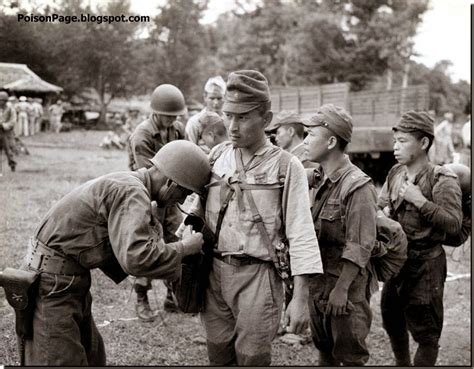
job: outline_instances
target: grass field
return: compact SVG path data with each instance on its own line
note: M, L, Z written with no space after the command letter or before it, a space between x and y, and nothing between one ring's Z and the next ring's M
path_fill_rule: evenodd
M103 150L97 147L105 132L83 131L73 131L56 135L43 133L23 139L29 146L31 156L20 156L17 172L11 173L3 158L3 175L0 179L0 270L8 266L18 268L25 253L28 238L32 235L41 218L54 203L70 190L87 180L113 171L127 170L127 157L125 151ZM135 296L131 292L134 278L130 277L117 286L99 271L94 269L91 293L94 299L93 308L94 317L106 344L108 365L208 365L206 349L200 341L203 331L197 316L160 312L160 318L153 323L142 323L135 319L134 306ZM471 365L471 301L470 276L446 282L445 295L445 322L438 361L438 365ZM0 289L0 365L18 365L14 328L14 313L4 299L3 289ZM381 326L379 310L379 293L372 300L374 318L368 342L371 355L368 365L394 365L386 335ZM312 345L288 345L276 339L274 344L273 365L297 366L302 365L311 366L317 364L317 352ZM470 273L470 249L468 244L466 249L448 250L448 271L457 275ZM161 282L154 280L154 289L150 296L152 305L161 309L164 297L164 288Z

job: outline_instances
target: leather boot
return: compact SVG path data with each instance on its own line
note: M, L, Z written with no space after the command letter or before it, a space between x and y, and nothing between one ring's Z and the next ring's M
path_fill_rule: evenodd
M396 366L411 366L410 354L409 349L409 338L407 334L406 337L400 338L390 337L390 341L391 345L395 358Z
M437 358L439 348L438 344L420 344L416 352L414 359L414 366L435 366Z
M148 299L147 294L146 292L137 292L137 296L136 311L137 317L141 320L145 322L152 322L156 319L156 314L150 307Z

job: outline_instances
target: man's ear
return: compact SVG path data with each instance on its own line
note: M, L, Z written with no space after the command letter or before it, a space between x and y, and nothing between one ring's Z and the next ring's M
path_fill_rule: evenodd
M421 140L421 147L424 151L425 150L428 148L429 143L429 139L427 137L423 137Z
M337 144L337 138L334 136L330 136L328 139L328 149L331 150L335 148Z
M271 122L273 117L273 113L272 111L268 111L264 114L263 118L265 123L264 127L267 127Z
M289 127L288 130L287 130L290 136L293 137L295 136L295 131L294 127Z

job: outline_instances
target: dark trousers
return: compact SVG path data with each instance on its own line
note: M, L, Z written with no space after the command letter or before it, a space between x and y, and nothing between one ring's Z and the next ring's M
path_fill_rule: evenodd
M4 133L0 133L0 154L2 156L2 151L4 151L7 157L8 164L10 168L14 168L17 164L14 158L14 154L12 150L12 137L10 133L8 133L2 132ZM1 165L1 161L0 161L0 166ZM0 157L0 159L1 160L1 156Z
M90 274L70 276L42 273L40 279L33 321L33 339L25 341L25 365L42 366L102 366L106 364L106 358L103 340L94 322L91 312L92 298L89 291L91 280Z
M319 301L309 301L310 325L314 344L320 352L320 361L319 365L330 366L339 366L339 364L350 366L362 366L369 360L369 354L365 340L370 330L372 314L368 300L365 300L352 304L354 308L346 315L334 316L324 314L326 304Z
M409 331L419 346L414 363L414 365L434 365L437 357L439 339L441 335L443 323L443 300L444 284L446 276L446 258L444 252L432 259L426 260L408 259L398 276L384 284L381 301L381 308L383 325L390 338L395 356L408 353L408 333Z

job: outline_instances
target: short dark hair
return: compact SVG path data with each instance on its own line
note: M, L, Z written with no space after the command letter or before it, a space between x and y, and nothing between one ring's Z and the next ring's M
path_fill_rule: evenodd
M426 133L421 131L415 130L416 131L408 132L408 133L414 137L419 141L420 141L425 137L429 139L429 143L427 148L425 150L427 154L432 145L434 140L434 136L432 136Z
M221 120L208 125L204 128L202 133L203 135L209 133L209 132L213 132L216 136L223 137L227 135L227 130L222 120Z
M291 123L286 126L289 128L293 128L295 132L295 133L299 138L303 138L304 136L304 128L303 124L299 123Z

